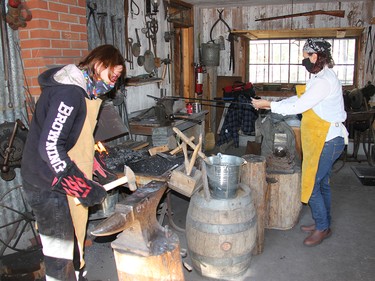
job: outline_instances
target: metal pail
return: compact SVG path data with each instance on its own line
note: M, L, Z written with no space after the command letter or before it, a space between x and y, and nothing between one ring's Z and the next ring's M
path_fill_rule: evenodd
M203 43L201 44L202 50L202 61L203 65L210 66L219 66L220 64L220 45L215 43Z
M235 198L238 187L238 184L240 180L240 176L241 166L246 162L243 158L235 156L229 155L223 155L219 153L215 156L207 157L208 161L206 163L207 174L210 193L213 198L220 199Z

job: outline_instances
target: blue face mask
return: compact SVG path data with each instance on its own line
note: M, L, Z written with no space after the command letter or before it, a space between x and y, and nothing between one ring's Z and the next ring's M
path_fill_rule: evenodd
M109 84L104 81L100 79L91 79L88 74L87 71L83 70L82 72L87 83L87 92L91 100L92 99L96 99L98 96L106 94L114 88L114 85Z

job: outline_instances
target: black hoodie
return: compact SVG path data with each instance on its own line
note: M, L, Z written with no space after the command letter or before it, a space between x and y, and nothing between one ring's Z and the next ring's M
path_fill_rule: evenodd
M73 65L47 70L38 77L38 81L42 89L42 92L37 102L35 110L30 126L22 157L21 172L23 180L30 184L36 185L42 188L50 188L54 178L62 173L71 161L67 153L75 144L80 134L87 112L85 99L87 97L83 75L81 71ZM59 71L58 79L65 82L57 82L54 76Z

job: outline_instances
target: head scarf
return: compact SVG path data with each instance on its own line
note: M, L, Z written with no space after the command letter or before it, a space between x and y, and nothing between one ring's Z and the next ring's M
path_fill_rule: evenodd
M323 39L324 38L308 38L302 50L308 53L315 53L322 52L320 53L330 52L331 50L331 44Z

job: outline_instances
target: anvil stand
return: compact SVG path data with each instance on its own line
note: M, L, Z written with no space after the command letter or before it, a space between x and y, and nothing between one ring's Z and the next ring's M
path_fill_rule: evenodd
M158 222L156 216L156 210L161 198L167 189L167 184L164 182L152 181L136 191L122 202L116 205L115 213L96 227L92 232L93 235L100 236L110 235L122 231L111 245L114 251L118 277L120 281L131 280L147 281L156 280L184 280L181 257L180 252L179 239L177 235L167 228L163 228Z

